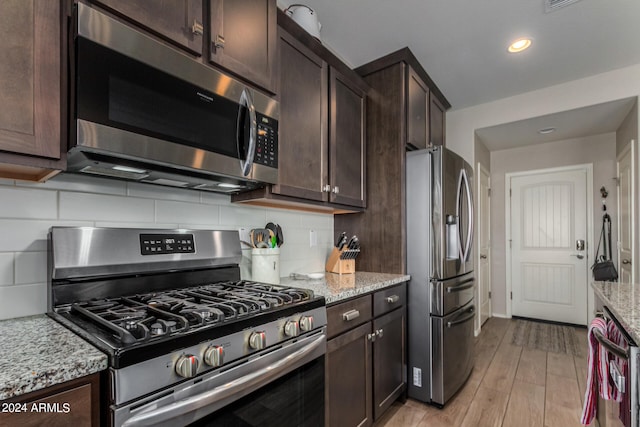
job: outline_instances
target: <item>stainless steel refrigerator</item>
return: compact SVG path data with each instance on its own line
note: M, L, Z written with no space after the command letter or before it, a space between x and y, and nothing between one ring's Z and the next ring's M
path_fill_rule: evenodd
M437 147L407 153L406 165L407 249L407 273L411 275L408 290L408 361L409 397L437 405L444 405L460 388L469 376L473 367L474 303L475 287L473 253L473 172L471 166L458 155L445 148Z

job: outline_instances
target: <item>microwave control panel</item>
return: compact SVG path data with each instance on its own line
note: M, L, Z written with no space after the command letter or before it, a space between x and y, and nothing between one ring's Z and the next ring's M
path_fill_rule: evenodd
M257 139L254 159L254 163L276 168L278 167L278 122L274 119L259 113L257 115Z
M193 234L140 234L140 239L141 255L155 255L164 254L187 253L195 253L195 244Z

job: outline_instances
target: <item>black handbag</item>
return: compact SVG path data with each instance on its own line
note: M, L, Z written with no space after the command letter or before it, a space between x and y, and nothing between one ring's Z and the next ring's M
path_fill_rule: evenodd
M618 275L616 268L611 258L611 221L609 215L605 213L603 216L603 223L601 233L595 258L595 262L591 267L594 280L597 281L617 281ZM600 245L604 239L603 255L599 255ZM605 233L608 234L606 238L604 237Z

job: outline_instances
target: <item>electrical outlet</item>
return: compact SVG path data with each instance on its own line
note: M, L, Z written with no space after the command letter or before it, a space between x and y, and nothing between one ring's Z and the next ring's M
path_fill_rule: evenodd
M422 372L420 368L414 367L413 368L413 385L417 387L422 387Z
M314 230L310 230L309 238L310 246L311 247L316 247L318 244L317 232Z
M238 230L241 243L241 247L242 249L246 249L251 247L250 234L250 230L249 230L245 228L239 228Z

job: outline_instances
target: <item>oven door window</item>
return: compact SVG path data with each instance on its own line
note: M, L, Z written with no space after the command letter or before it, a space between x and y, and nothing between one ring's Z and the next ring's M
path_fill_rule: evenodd
M213 152L235 158L247 155L240 151L237 143L238 127L240 132L241 145L247 123L243 106L137 61L83 38L79 37L77 41L77 60L76 114L78 118L116 128Z
M311 362L257 390L235 402L189 425L191 427L241 426L246 427L256 426L269 427L298 427L302 426L315 427L324 426L324 356Z

